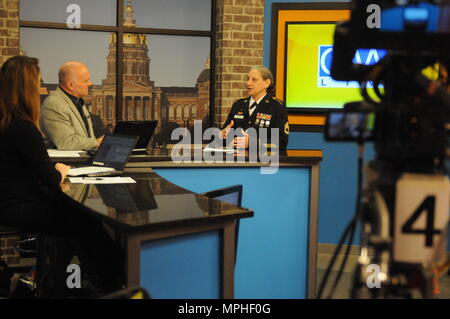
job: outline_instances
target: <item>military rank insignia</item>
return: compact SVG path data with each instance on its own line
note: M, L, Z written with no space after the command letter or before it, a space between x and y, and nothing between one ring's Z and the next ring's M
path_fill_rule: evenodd
M283 102L275 97L272 97L272 99L276 101L280 104L281 104L282 106Z

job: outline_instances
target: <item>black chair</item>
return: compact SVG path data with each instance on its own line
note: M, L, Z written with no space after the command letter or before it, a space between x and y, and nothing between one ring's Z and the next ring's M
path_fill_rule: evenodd
M3 226L0 225L0 236L16 235L20 238L17 242L14 248L19 254L19 258L26 257L31 257L35 258L36 280L37 295L41 298L61 298L65 297L66 285L66 269L67 259L66 252L68 245L67 241L59 238L55 238L41 234L32 234L26 233L21 230ZM16 272L24 273L30 270L15 267Z
M31 297L33 292L30 284L27 288L17 286L17 284L22 275L28 273L33 269L34 263L22 263L22 258L30 258L34 259L36 256L36 251L33 247L33 241L34 235L26 233L19 229L4 226L0 224L0 236L2 239L2 246L0 251L0 255L3 259L0 260L0 289L2 297L14 298L15 295L24 297L25 298ZM6 250L6 257L2 255ZM16 262L11 260L19 258ZM14 288L14 292L9 290ZM13 259L10 257L14 255ZM14 280L15 284L12 283Z
M11 235L16 235L20 237L16 244L14 248L19 253L20 257L36 257L36 244L37 234L32 234L26 233L21 230L13 228L2 226L0 224L0 237Z
M235 185L229 187L218 189L203 193L202 195L215 199L230 203L237 206L241 206L243 190L243 185ZM240 223L240 219L236 219L235 240L235 264L236 264L238 245L239 229Z

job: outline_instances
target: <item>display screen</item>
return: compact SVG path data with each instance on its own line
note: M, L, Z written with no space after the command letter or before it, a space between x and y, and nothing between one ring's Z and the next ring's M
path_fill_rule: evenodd
M285 98L288 109L293 109L309 111L326 111L332 109L341 109L346 102L362 100L358 83L353 81L349 82L332 80L330 73L333 50L333 38L335 23L322 23L287 23L286 75ZM386 50L370 49L358 49L353 62L368 65L377 63L386 54Z
M348 141L371 140L373 137L375 126L375 113L355 113L351 112L347 113L339 112L328 112L325 133L325 139L333 141Z
M93 165L97 165L101 166L112 167L118 170L122 170L127 162L131 152L135 145L138 137L129 136L111 135L105 135L105 136L97 152L93 161Z

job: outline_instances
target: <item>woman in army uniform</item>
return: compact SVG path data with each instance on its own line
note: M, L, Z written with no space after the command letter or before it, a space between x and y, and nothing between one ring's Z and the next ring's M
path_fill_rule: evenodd
M248 148L249 142L249 135L245 132L250 128L256 128L258 139L258 143L267 144L276 144L280 150L286 149L288 142L289 128L287 112L285 104L270 94L274 83L272 74L270 70L263 66L253 66L248 74L247 87L248 97L239 100L234 103L226 121L223 126L222 131L222 137L227 138L231 128L235 129L242 128L245 136L241 138L237 137L233 141L234 146L240 148ZM259 140L260 130L258 130L263 128L267 129L268 141ZM279 139L272 139L270 133L270 129L279 129Z

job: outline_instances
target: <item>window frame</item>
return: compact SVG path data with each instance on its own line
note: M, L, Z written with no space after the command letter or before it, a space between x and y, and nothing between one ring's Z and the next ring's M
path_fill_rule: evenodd
M209 123L212 127L214 123L215 112L214 108L215 90L214 91L215 84L216 26L216 14L217 0L211 0L211 26L210 31L181 29L144 28L140 27L127 27L123 25L125 9L125 2L122 0L116 0L116 26L82 24L79 28L69 29L66 23L21 20L19 15L19 28L37 28L55 30L84 31L90 31L115 33L116 39L116 80L115 113L116 122L123 120L124 111L123 80L123 76L126 70L123 69L123 48L124 50L123 35L126 33L130 33L162 35L191 36L206 37L210 38L210 85L209 90L210 94L209 103Z

